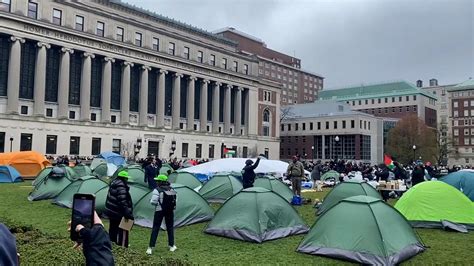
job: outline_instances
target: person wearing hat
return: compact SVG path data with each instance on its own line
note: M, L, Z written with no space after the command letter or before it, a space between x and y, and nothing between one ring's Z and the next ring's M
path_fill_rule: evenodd
M292 161L289 165L287 169L287 176L290 177L292 184L292 189L294 194L300 196L301 196L301 181L304 176L304 167L302 163L299 160L298 156L293 156L293 160Z
M259 156L254 164L252 160L249 160L251 159L246 160L244 168L242 170L242 177L243 189L251 187L253 187L253 184L255 180L256 175L254 171L258 166L260 161L260 157Z
M110 184L105 206L105 214L109 219L110 223L109 228L109 235L112 242L124 247L128 247L128 231L119 228L120 223L123 218L130 220L134 220L133 213L133 205L131 196L130 196L128 183L129 175L127 171L123 170L118 173L117 177Z
M177 248L174 242L174 211L176 207L176 191L173 189L168 181L168 177L163 174L159 174L155 179L157 182L157 187L153 190L152 195L150 202L155 208L152 231L150 238L149 245L147 249L146 254L151 255L154 247L155 247L158 235L163 219L165 219L166 229L168 237L168 241L169 251L174 252Z

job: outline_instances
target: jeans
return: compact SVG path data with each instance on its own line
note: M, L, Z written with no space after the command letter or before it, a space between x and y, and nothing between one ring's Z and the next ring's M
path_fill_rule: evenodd
M169 247L174 246L174 212L166 213L162 211L156 211L154 215L153 225L151 237L150 238L149 247L155 247L158 235L163 218L165 219L166 228L168 237L168 243Z

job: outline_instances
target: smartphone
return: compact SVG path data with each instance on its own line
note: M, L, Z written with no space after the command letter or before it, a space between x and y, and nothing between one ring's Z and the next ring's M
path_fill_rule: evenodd
M78 224L80 224L87 228L91 228L93 224L94 220L95 200L95 196L92 194L85 194L75 193L73 199L70 236L71 240L78 242L82 242L78 232L74 231Z

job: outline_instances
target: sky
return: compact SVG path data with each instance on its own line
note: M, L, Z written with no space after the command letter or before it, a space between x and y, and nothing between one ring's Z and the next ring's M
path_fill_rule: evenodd
M208 31L229 27L232 27L261 39L272 49L301 58L303 69L322 75L325 79L324 88L328 89L346 86L400 80L404 80L414 83L420 78L427 85L429 79L435 78L443 85L463 82L474 75L474 0L231 0L121 0Z

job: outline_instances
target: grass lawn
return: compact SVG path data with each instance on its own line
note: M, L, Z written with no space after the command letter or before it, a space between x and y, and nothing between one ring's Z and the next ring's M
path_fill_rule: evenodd
M342 264L342 261L294 252L304 235L300 235L258 244L250 243L204 234L205 223L202 223L176 229L176 243L178 250L172 253L167 250L166 233L160 232L156 248L153 256L147 256L145 252L148 245L151 229L135 226L131 233L130 240L131 246L128 250L114 247L114 253L117 264L133 263L138 264L290 264L296 265L309 264ZM22 264L46 264L50 265L70 263L83 263L83 258L81 253L72 249L72 243L66 230L66 224L70 217L71 211L52 204L48 201L28 202L27 196L31 189L31 182L16 184L0 184L0 220L15 231ZM474 261L474 253L471 249L474 245L474 233L465 234L448 232L437 229L417 229L428 250L405 263L414 265L427 264L443 264L447 265L458 264L471 265ZM315 221L314 210L311 205L306 205L297 208L308 225L312 225ZM304 193L305 197L321 199L328 191L318 193L314 192ZM108 229L107 221L104 221Z

